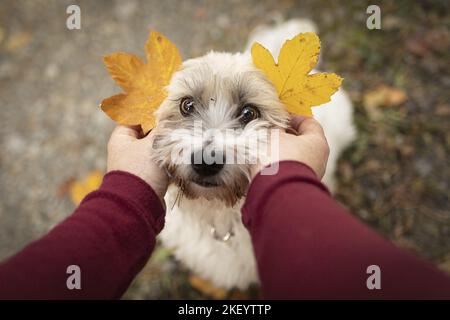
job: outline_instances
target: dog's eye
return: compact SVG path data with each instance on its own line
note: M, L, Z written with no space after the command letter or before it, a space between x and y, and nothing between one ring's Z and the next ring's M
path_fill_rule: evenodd
M257 119L259 116L259 112L257 108L255 106L251 105L247 105L243 107L239 116L240 121L245 125L247 124L253 120Z
M194 103L193 99L189 97L186 97L182 99L180 105L180 111L183 116L188 116L194 112Z

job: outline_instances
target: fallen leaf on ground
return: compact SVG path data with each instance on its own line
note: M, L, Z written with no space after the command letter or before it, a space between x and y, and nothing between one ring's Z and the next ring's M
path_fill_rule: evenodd
M12 53L18 52L22 49L29 43L31 39L31 35L29 33L23 32L18 32L20 33L12 34L10 38L6 40L5 47L6 50Z
M436 114L434 115L446 117L450 116L450 104L442 104L437 106L434 113Z
M63 197L67 196L70 191L71 187L75 181L76 179L73 177L69 177L61 183L58 187L56 191L56 195L59 197Z
M407 50L415 55L420 57L424 57L428 55L430 51L427 44L424 40L423 37L414 37L406 40L405 45Z
M214 298L212 299L220 300L224 299L227 295L228 291L222 288L215 287L212 283L206 280L196 276L190 276L189 278L189 282L191 286L202 293L203 295L208 296Z
M380 119L381 115L380 107L395 107L400 105L405 102L408 98L407 94L403 90L391 87L385 85L381 85L375 89L364 94L363 100L363 104L367 113L372 120L376 120Z
M231 294L229 298L231 300L247 300L251 299L251 297L248 291L234 290Z
M167 94L164 88L168 85L173 74L181 64L181 57L176 46L160 33L151 31L145 47L147 63L145 63L138 57L132 54L124 53L115 53L104 57L104 62L108 70L112 77L125 92L125 93L115 95L103 100L101 104L101 108L110 118L119 123L125 125L141 125L144 134L148 133L155 123L154 113L166 97Z
M450 48L450 32L446 27L442 28L429 30L425 35L424 40L427 43L428 47L437 52L441 52L443 53L447 52Z
M414 153L415 152L415 148L413 145L407 144L403 144L399 146L399 150L402 157L407 158L411 157Z
M83 199L86 195L95 190L99 188L102 182L103 178L103 173L96 170L89 173L87 177L83 180L79 181L75 180L71 185L69 190L70 198L75 205L78 205Z
M292 113L309 116L312 115L311 107L320 105L330 101L331 96L338 90L343 79L333 73L321 73L309 74L317 63L320 50L320 41L318 37L315 33L302 33L285 42L282 47L276 64L270 52L259 43L254 43L251 50L253 61L256 67L260 69L273 84L278 94L281 101L285 104L288 111Z

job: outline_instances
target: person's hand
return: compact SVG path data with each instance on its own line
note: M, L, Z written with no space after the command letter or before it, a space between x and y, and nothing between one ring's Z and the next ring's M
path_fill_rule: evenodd
M146 137L142 137L142 133L139 127L132 127L119 125L114 130L108 143L107 172L119 170L131 173L139 177L149 184L162 201L168 186L168 177L164 169L160 168L157 164L152 161L151 157L152 153L154 136L153 131L149 133Z
M314 171L319 180L323 177L326 168L329 152L329 147L322 128L320 124L315 119L299 116L294 116L290 122L290 126L287 131L278 129L274 129L278 134L278 154L269 154L264 160L260 160L258 164L252 166L251 171L252 178L266 166L277 161L290 160L298 161L307 165ZM271 141L271 143L277 143L277 141ZM273 148L269 148L271 151Z

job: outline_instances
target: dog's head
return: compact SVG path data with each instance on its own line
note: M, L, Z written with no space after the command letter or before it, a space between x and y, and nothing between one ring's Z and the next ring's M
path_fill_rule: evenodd
M168 88L168 96L157 111L157 119L158 123L155 142L155 160L167 169L173 182L178 184L184 196L191 198L204 197L208 199L217 198L231 205L244 195L249 183L250 162L254 160L256 150L267 136L261 134L262 130L272 127L286 127L288 114L281 103L273 86L258 69L254 67L249 54L233 54L212 52L204 56L184 62L181 70L175 73Z

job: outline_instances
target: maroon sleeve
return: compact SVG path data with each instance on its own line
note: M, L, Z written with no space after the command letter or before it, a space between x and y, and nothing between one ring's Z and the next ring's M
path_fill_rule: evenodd
M286 298L291 299L406 299L450 299L450 278L430 264L405 251L397 248L361 223L340 206L330 195L327 190L316 178L312 170L299 162L291 161L280 162L279 173L272 176L256 176L250 187L243 210L243 220L251 234L264 296L270 299ZM379 277L381 288L369 290L366 283L368 278L374 273L371 269L367 274L367 268L372 265L380 266ZM372 277L368 283L374 284Z
M21 251L0 265L0 299L65 299L120 298L135 276L144 266L154 247L156 234L162 229L164 222L164 211L161 202L149 185L139 178L129 173L115 171L105 175L101 187L87 196L71 216L51 230L47 235L29 245ZM74 272L67 273L67 268L72 265L80 266L80 290L67 288L66 281Z

